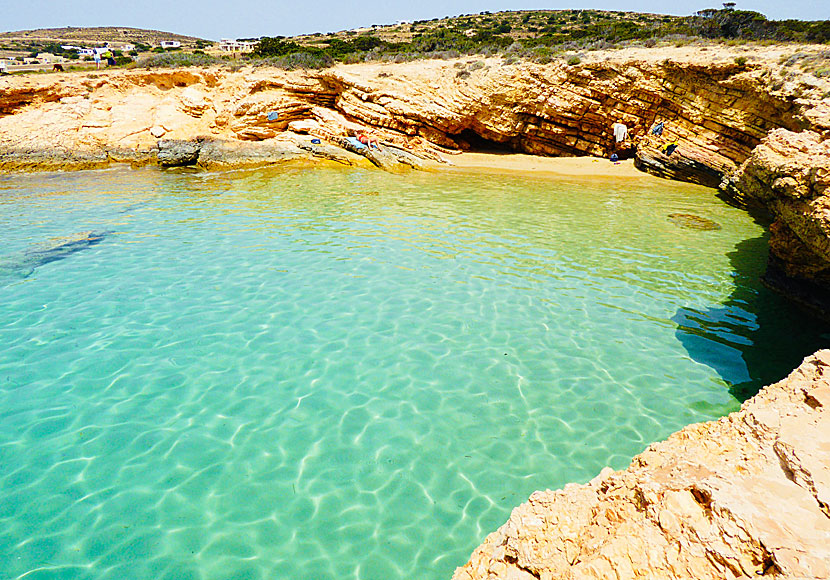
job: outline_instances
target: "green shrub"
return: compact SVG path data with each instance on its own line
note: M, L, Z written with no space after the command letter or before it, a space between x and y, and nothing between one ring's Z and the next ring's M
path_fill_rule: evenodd
M742 67L746 65L747 61L747 58L743 56L739 56L734 59L734 61L737 65Z
M566 63L571 66L573 66L577 65L581 63L581 60L579 56L575 55L572 55L567 58Z
M287 41L280 38L270 37L262 37L251 55L261 57L266 57L281 56L296 52L303 50L303 47L296 43L291 41Z

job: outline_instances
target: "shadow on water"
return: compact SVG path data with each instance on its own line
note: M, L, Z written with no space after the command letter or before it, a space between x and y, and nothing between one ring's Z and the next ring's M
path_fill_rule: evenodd
M672 319L678 324L676 334L691 358L712 368L730 385L729 390L738 399L742 401L756 394L764 386L780 380L799 364L804 357L821 348L830 346L830 324L801 309L786 299L763 286L759 280L767 262L767 235L739 242L734 251L728 254L735 276L736 288L722 306L701 310L681 307Z

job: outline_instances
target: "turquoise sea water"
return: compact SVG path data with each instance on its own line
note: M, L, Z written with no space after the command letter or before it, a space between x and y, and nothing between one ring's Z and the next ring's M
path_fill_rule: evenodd
M605 464L622 469L634 454L686 424L726 415L762 382L778 379L827 338L817 324L759 286L765 243L762 227L703 188L655 180L578 180L497 175L391 175L363 170L257 171L220 174L122 170L0 177L0 550L4 579L443 579L533 491L591 479ZM680 228L667 215L687 212L719 222L716 232ZM51 250L63 237L96 231L103 239Z

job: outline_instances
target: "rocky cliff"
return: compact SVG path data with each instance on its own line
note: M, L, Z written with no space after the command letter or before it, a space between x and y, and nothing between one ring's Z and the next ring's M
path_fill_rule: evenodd
M508 522L486 538L467 564L455 571L454 580L504 579L510 580L678 578L699 580L759 577L822 579L830 577L830 351L823 350L810 357L786 379L761 391L737 412L714 422L690 425L635 457L627 471L613 472L608 468L586 485L567 485L563 490L535 492L526 503L514 509Z
M812 130L796 133L783 129L776 129L768 135L739 169L725 176L721 186L726 193L739 203L747 205L757 204L766 207L776 219L770 226L770 250L768 266L764 281L771 287L830 318L830 194L830 142L825 133Z
M798 131L814 126L826 135L825 115L810 114L822 104L830 83L806 74L788 82L778 66L767 62L781 56L773 51L761 61L735 61L733 52L661 51L598 53L581 65L514 63L497 58L342 66L318 71L288 71L249 68L236 72L222 70L122 71L0 79L0 163L11 169L36 155L45 164L59 166L63 160L98 158L101 163L122 158L152 160L158 139L243 141L260 143L261 150L273 149L273 141L292 141L297 135L312 133L326 137L370 126L384 138L413 149L434 145L451 149L485 148L545 155L638 155L641 166L660 175L718 186L723 176L745 161L770 130L780 128ZM627 124L631 139L617 145L611 130L615 122ZM678 142L676 154L664 156L661 145ZM660 120L666 129L658 138L647 133ZM63 151L63 159L48 153L57 146Z

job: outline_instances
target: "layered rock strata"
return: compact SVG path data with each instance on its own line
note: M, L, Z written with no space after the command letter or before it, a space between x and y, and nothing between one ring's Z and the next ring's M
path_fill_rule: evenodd
M622 56L578 65L513 63L494 58L378 65L351 65L316 71L282 71L273 69L140 71L60 75L36 78L0 80L0 167L11 169L31 158L48 159L53 149L61 150L54 166L76 154L86 163L93 158L153 161L158 139L244 141L255 142L292 141L298 135L310 134L326 138L369 126L377 130L382 138L414 150L436 146L452 149L486 148L545 155L607 155L614 151L630 156L639 147L638 163L645 169L665 176L717 186L723 176L741 164L772 128L800 130L813 122L804 114L821 101L823 87L803 83L787 85L762 64L748 65L700 53L675 60L659 51L638 60ZM618 146L611 130L616 122L627 124L631 138ZM674 141L680 144L677 154L664 156L660 146ZM661 137L650 136L647 131L659 120L666 126Z
M797 133L778 128L771 132L738 170L725 177L721 188L738 203L746 205L758 204L768 209L775 219L771 226L769 264L764 280L768 285L830 318L830 194L830 140L814 130Z
M734 413L714 422L690 425L635 457L627 471L612 472L607 469L586 485L568 484L563 490L535 492L526 503L514 509L508 522L486 538L467 564L457 570L453 580L512 580L677 578L698 580L764 577L811 579L830 578L830 349L811 355L786 379L763 390Z

